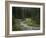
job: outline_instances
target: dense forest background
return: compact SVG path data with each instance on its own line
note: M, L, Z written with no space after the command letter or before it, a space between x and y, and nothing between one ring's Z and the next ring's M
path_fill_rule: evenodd
M24 7L12 7L12 30L14 31L27 30L29 30L31 28L28 29L28 26L27 28L22 26L20 22L24 22L23 23L28 25L30 27L40 27L40 8L36 8ZM25 25L24 24L24 26L25 26ZM24 30L24 28L25 28L25 29Z

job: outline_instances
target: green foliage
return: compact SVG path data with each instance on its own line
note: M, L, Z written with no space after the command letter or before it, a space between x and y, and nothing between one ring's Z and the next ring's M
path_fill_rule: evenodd
M36 21L31 19L32 18L26 18L25 22L23 22L29 26L39 27L39 23L38 25Z

